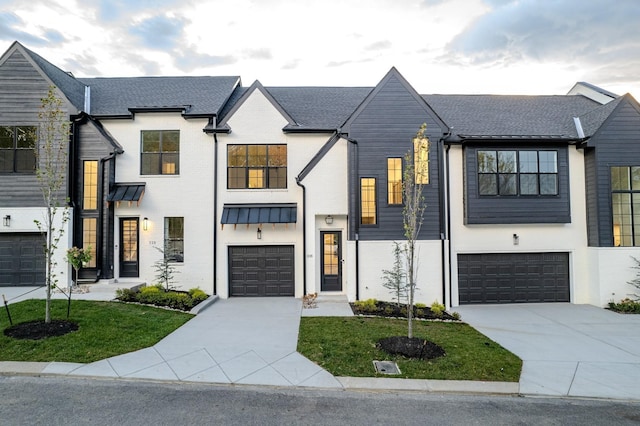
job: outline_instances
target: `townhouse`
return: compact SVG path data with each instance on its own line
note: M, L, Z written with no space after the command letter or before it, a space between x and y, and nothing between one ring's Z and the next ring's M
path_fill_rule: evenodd
M345 295L349 300L392 297L382 285L382 270L391 268L393 242L403 240L402 211L403 158L408 151L415 151L427 207L419 238L418 302L440 301L449 306L471 303L568 302L601 305L627 296L640 241L636 241L636 197L640 190L640 106L630 95L618 96L586 83L579 83L565 96L421 95L393 67L375 87L265 87L258 81L244 87L239 76L205 77L75 78L15 41L0 59L0 129L9 136L36 130L39 101L50 85L56 86L73 127L69 142L68 207L72 214L61 252L68 246L92 247L95 257L81 272L83 280L154 282L154 264L164 256L177 268L176 285L183 289L197 287L222 297L300 297L309 293ZM23 137L2 138L0 184L0 285L35 285L43 281L44 269L38 234L32 223L42 210L31 163L16 160L28 153ZM416 139L416 131L425 123L427 139ZM70 274L66 263L59 261L60 274Z

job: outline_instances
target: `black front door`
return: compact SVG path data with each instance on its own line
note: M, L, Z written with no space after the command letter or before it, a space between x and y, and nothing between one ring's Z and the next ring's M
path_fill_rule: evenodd
M342 265L341 242L341 231L321 231L321 250L322 254L321 261L321 291L342 291Z
M120 277L139 277L139 218L120 218Z

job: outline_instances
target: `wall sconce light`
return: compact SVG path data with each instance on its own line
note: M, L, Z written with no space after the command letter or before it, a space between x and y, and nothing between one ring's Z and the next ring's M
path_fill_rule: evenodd
M147 217L144 217L143 220L143 230L146 231L148 230L148 223L149 221Z
M513 236L513 245L519 245L519 235L518 235L514 233Z
M11 217L10 215L7 215L3 217L3 223L4 227L10 227Z
M260 227L258 227L257 230L257 239L260 240L262 239L262 231Z
M333 222L333 217L331 215L327 215L325 218L325 222L327 225L331 225Z

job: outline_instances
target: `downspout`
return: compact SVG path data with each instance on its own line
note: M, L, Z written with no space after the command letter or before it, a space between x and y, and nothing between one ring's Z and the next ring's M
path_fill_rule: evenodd
M214 179L213 214L213 260L212 264L213 270L213 295L217 295L217 273L216 269L217 257L217 209L218 187L218 181L217 177L218 173L218 144L217 133L213 132L214 140Z
M444 191L440 189L439 193L440 215L440 229L441 251L441 263L442 285L442 302L445 306L449 306L446 300L446 265L445 256L446 252L445 247L445 242L447 237L446 224L446 212L448 211L447 198ZM439 144L438 161L441 166L439 168L440 182L446 182L446 177L448 174L448 170L443 160L444 150L440 147L444 147L444 137L439 138ZM446 183L445 184L445 189L446 191Z
M449 290L449 305L445 304L445 306L450 306L452 307L452 264L451 260L452 252L451 229L450 197L450 172L449 168L450 162L450 157L449 153L451 145L447 143L445 154L446 158L445 161L447 173L445 175L447 207L446 212L446 229L447 237L449 242L448 247L448 268ZM443 287L445 284L443 279L443 281Z
M307 241L307 237L306 212L306 188L301 182L299 176L296 176L295 180L297 185L301 187L303 192L302 209L302 216L303 238L303 296L307 294L307 249L306 245Z
M355 288L356 292L355 297L356 301L360 300L360 293L359 289L360 285L359 274L359 218L355 216L354 221L355 253ZM354 183L348 186L353 190L353 187L357 187L357 179L359 172L358 149L358 144L357 140L345 136L341 136L354 145L354 165L352 174L355 175ZM348 210L352 211L355 215L357 208ZM359 194L357 190L355 194Z

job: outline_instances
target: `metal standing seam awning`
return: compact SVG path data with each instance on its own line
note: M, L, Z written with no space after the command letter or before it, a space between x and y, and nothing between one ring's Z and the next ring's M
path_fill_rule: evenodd
M222 229L227 224L233 224L235 228L239 224L259 224L270 223L275 225L279 223L288 224L297 222L297 203L287 203L285 204L224 204L221 221Z
M128 202L130 207L133 201L139 206L144 194L146 183L115 183L112 187L107 199L108 202L116 202L116 206L119 206L121 202Z

